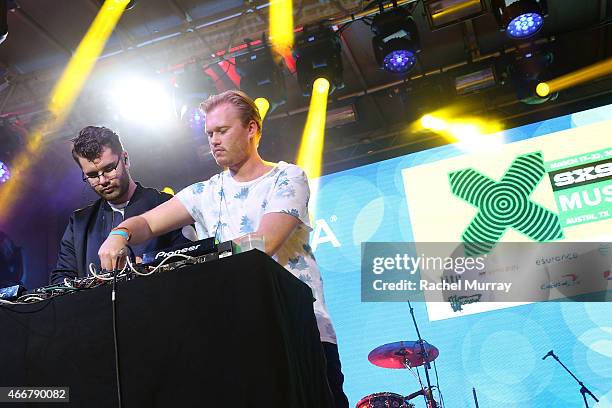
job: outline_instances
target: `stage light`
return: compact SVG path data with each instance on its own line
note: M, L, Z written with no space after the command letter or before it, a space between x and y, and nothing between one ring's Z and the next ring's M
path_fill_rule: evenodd
M0 161L0 184L4 183L10 179L10 172L8 167L4 162Z
M541 82L543 83L539 83L536 88L536 92L538 95L539 96L544 98L550 94L550 89L549 85L545 82Z
M455 77L455 88L457 95L464 95L495 86L497 83L494 67L490 66L485 68Z
M181 120L187 124L193 129L198 131L203 129L205 125L205 118L200 108L198 107L189 107L185 105L181 110L180 115Z
M135 76L119 80L111 91L111 96L118 113L127 120L149 126L158 126L169 120L172 116L173 110L170 95L161 83L153 80Z
M19 183L19 178L42 153L44 136L60 129L72 108L83 87L123 12L129 0L106 0L67 65L51 92L48 108L51 114L49 119L31 131L23 153L19 155L11 162L13 177L5 186L3 193L0 197L0 223L4 222L10 215L11 209L21 196L23 183Z
M530 50L524 50L514 55L515 59L513 63L507 66L507 70L518 99L523 103L532 105L544 103L551 100L555 100L558 96L558 92L554 92L549 88L547 93L546 84L540 86L538 91L538 85L550 79L550 74L547 68L552 64L553 58L553 53L539 50L534 51Z
M484 0L424 0L425 9L430 27L433 30L444 27L476 17L483 14L486 9L485 7Z
M538 33L543 26L544 18L547 14L547 4L546 0L493 0L492 3L493 12L497 19L501 29L506 31L507 35L511 38L520 40L531 37Z
M343 76L343 68L341 56L341 46L337 34L333 32L331 28L322 26L305 26L296 38L294 54L299 85L304 96L311 95L315 79L320 78L326 78L330 85L329 94L332 94L336 89L340 89L344 87Z
M258 48L249 50L249 52L245 54L237 56L235 60L236 67L236 71L241 77L240 84L240 88L253 98L257 98L262 97L268 100L270 105L269 109L272 111L286 102L287 96L284 76L281 67L282 62L276 63L272 54L272 50L267 46L263 46Z
M440 131L445 130L447 126L445 120L437 117L435 117L429 114L425 114L421 119L421 124L423 128L435 131Z
M293 14L293 7L292 0L274 0L270 2L269 21L269 37L272 44L272 47L277 54L283 57L290 54L294 39Z
M192 129L199 130L203 129L204 125L204 117L199 107L201 102L205 100L212 94L216 93L217 89L212 78L205 73L201 64L197 63L192 63L185 66L183 72L177 74L175 80L173 91L173 98L174 110L176 114L183 122L188 124Z
M435 113L424 115L420 121L422 127L433 132L441 135L449 142L456 143L458 148L462 150L472 152L483 151L497 148L503 144L503 135L498 133L502 130L501 124L495 120L473 117L457 116L449 112L439 111Z
M420 51L418 32L415 23L412 17L405 9L396 7L388 11L382 12L374 17L371 27L375 35L372 41L374 53L377 63L383 68L389 72L402 74L409 72L417 62L416 54Z
M536 92L540 97L545 97L552 93L575 86L594 79L603 77L612 73L612 57L605 60L563 75L557 78L552 79L547 82L542 82L537 85Z
M270 105L269 101L265 98L259 97L254 100L254 102L258 109L262 120L263 121L268 111L269 111Z
M305 125L297 159L297 165L304 169L308 177L313 179L318 178L321 174L321 169L325 129L328 97L331 84L326 78L317 78L314 82L307 119Z

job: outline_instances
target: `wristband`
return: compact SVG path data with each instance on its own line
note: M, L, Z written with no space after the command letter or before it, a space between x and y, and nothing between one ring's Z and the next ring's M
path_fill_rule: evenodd
M131 238L131 234L127 228L116 228L112 230L111 231L109 235L110 236L115 235L119 235L123 237L129 242L130 238Z

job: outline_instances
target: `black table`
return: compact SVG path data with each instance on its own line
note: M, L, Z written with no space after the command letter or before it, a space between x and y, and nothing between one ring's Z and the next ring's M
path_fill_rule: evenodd
M312 304L313 300L310 288L260 251L251 251L219 260L117 283L117 322L123 407L139 407L202 406L207 407L292 407L323 408L333 406L325 375L325 364ZM118 407L117 399L110 284L97 288L58 297L30 305L0 306L0 386L70 386L70 406L97 407ZM55 403L48 406L59 407L68 405Z

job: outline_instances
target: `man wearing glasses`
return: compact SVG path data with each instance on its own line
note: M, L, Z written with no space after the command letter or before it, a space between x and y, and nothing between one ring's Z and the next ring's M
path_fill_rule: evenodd
M106 127L88 126L81 130L76 138L72 140L73 145L72 156L83 172L83 179L101 198L94 203L73 213L61 241L57 264L50 276L50 284L62 283L65 278L87 277L90 263L100 270L98 251L100 246L113 228L119 225L123 220L143 213L170 199L170 195L142 186L131 178L129 171L130 165L128 154L124 150L118 135ZM140 256L145 252L161 249L189 242L178 229L131 247L136 255Z

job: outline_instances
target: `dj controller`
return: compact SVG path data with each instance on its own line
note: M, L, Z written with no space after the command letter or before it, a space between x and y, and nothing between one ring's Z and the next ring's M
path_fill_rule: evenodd
M95 265L91 265L86 277L71 279L64 279L64 283L46 286L27 291L18 285L0 289L0 302L14 304L31 303L70 293L93 288L113 282L130 280L140 276L147 276L155 273L168 271L191 265L207 262L230 256L241 251L240 246L233 241L217 243L214 238L206 238L206 239L143 254L142 263L136 263L136 259L127 259L125 265L120 269L109 271L96 271Z

